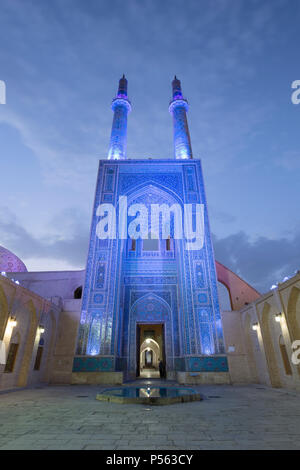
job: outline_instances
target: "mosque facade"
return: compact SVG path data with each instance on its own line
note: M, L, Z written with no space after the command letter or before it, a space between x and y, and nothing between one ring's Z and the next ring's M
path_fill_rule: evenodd
M269 385L300 388L299 366L292 361L293 342L300 331L300 286L299 273L282 287L263 296L233 272L215 260L211 237L201 162L193 157L187 119L188 103L182 93L180 81L175 77L172 83L172 97L169 108L173 124L174 159L129 159L126 150L128 116L132 108L127 93L127 79L123 76L112 104L113 120L108 156L99 162L86 268L80 271L52 272L29 272L19 258L4 248L0 247L0 390L39 382L62 383L122 383L127 380L143 377L158 377L159 363L164 363L165 377L183 383L265 383ZM224 290L227 297L227 305L222 301Z
M78 345L75 370L79 372L88 366L89 370L98 370L103 363L112 370L120 370L132 377L140 376L141 362L145 363L143 351L151 366L161 360L165 363L168 376L174 376L175 371L209 371L228 373L218 297L216 271L200 160L193 160L186 113L189 105L182 95L179 79L175 78L173 82L173 97L169 109L173 119L174 137L174 159L128 160L126 154L126 141L127 119L131 106L127 96L127 81L124 76L120 81L118 92L112 104L114 114L108 160L100 160L97 183L83 296ZM113 237L109 238L109 230L99 235L100 216L113 210ZM198 239L188 240L185 236L188 215L193 223L200 222Z

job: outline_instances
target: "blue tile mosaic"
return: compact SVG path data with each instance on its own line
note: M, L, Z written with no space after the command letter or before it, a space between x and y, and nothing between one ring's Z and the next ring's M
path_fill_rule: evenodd
M228 372L228 362L226 356L212 356L210 357L191 357L187 358L187 367L189 371L194 372Z
M107 372L114 371L114 361L113 357L75 357L73 364L73 372Z

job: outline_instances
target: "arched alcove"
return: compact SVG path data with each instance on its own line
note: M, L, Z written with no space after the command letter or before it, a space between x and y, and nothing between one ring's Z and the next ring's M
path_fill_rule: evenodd
M37 325L38 327L37 311L31 299L24 305L27 311L30 319L30 322L27 335L25 339L25 345L22 356L22 361L21 361L17 383L18 386L26 386L27 384L30 365L32 361L32 354L36 337Z
M147 350L151 350L153 354L153 362L152 364L154 368L158 369L158 364L161 357L161 349L159 345L156 341L151 338L146 338L141 345L140 350L141 358L140 360L141 368L145 366L145 362L144 357L145 359L145 353Z
M39 324L44 326L44 333L39 333L39 330L37 330L38 335L36 338L37 343L35 343L33 363L32 365L34 373L32 377L32 381L49 382L51 364L53 355L53 351L55 342L56 328L56 321L54 313L52 310L43 312L43 313L39 320Z
M288 355L284 340L283 335L280 335L279 338L279 347L282 359L283 367L284 365L285 374L290 376L292 375L292 371Z
M290 293L287 306L287 323L290 336L292 344L296 340L300 340L300 289L294 285ZM296 365L298 374L300 377L300 364Z
M74 291L74 299L81 299L82 295L82 286L77 287Z
M157 220L153 222L153 227L151 224L151 211L150 209L152 203L161 206L166 203L170 209L174 206L176 217L171 210L173 221L171 219L171 232L175 222L179 216L181 210L182 212L183 203L180 197L174 192L168 188L156 183L151 184L148 181L147 184L141 185L125 194L127 197L127 204L128 208L134 204L142 204L147 207L148 213L148 226L149 232L155 234L155 237L160 238L160 222L157 226ZM153 240L153 245L155 238L148 237L148 240ZM130 221L130 217L128 217L128 221ZM117 212L118 210L118 204L117 206ZM181 215L183 218L183 213Z
M157 199L156 203L161 204L167 202L170 204L177 203L181 205L183 204L183 202L179 195L171 189L156 182L152 182L148 182L145 184L138 185L124 194L128 197L128 205L138 202L141 198L147 205L147 201L152 202L156 197ZM163 200L161 198L163 194Z
M171 367L171 363L168 364L172 357L173 346L171 332L171 312L170 307L166 301L157 295L149 292L134 302L130 310L130 318L128 330L129 332L128 344L129 350L130 371L135 373L139 362L137 356L141 351L141 345L138 344L137 331L137 326L142 325L153 326L161 328L161 336L162 342L160 348L158 360L160 358L165 350L167 367ZM155 343L152 344L152 349L154 349Z
M0 340L2 340L4 334L8 316L8 305L6 296L4 290L0 284Z
M48 324L50 327L51 334L48 334L48 346L47 357L47 361L44 374L44 379L47 383L48 382L50 378L50 374L53 357L55 345L56 333L57 325L55 315L53 311L51 310L48 314L48 320L49 318Z
M21 339L20 333L18 332L14 332L11 337L8 349L7 358L4 370L4 373L13 373L14 371L16 361L20 343Z
M300 289L294 286L291 290L288 301L287 314L287 320L290 334L292 341L300 339Z
M265 352L267 361L269 374L272 386L275 387L282 387L279 370L276 358L276 353L274 348L272 336L269 322L271 321L271 306L266 302L263 308L261 318L261 330Z
M244 320L244 326L245 348L246 346L248 364L251 380L255 383L259 382L259 376L256 363L256 358L254 342L253 333L256 334L252 329L252 325L251 314L247 313ZM257 340L257 336L255 339Z

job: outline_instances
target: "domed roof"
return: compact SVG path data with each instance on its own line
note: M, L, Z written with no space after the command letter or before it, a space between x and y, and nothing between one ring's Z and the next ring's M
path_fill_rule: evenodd
M27 272L27 269L24 263L14 254L5 248L1 246L0 247L0 272L4 271L7 272Z

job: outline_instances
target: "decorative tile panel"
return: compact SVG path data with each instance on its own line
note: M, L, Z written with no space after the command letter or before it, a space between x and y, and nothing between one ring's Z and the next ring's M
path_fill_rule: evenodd
M73 364L73 372L109 372L114 370L114 361L113 357L75 357Z
M226 356L218 357L220 356L212 356L210 357L191 357L187 358L187 367L189 371L194 372L228 372L228 364Z
M82 367L102 367L97 361L100 357L109 356L118 360L117 366L112 362L111 367L125 367L134 373L136 364L136 322L141 321L165 324L166 340L166 357L168 371L182 366L182 358L187 356L191 359L201 357L201 367L213 367L203 362L203 355L222 354L224 350L224 345L221 318L219 308L214 256L210 232L201 165L199 160L120 160L100 161L92 220L91 235L87 260L85 285L83 291L81 322L78 340L78 354L96 355L89 364L99 364L88 366L81 361ZM143 203L148 207L150 203L163 204L179 204L200 202L204 204L205 241L202 250L186 251L184 240L172 240L172 250L168 252L162 240L157 251L143 251L142 244L137 240L135 252L130 250L131 245L125 240L99 240L96 235L96 228L99 218L96 214L97 208L102 201L117 203L119 196L127 196L129 205L135 203ZM191 367L196 367L194 361Z

